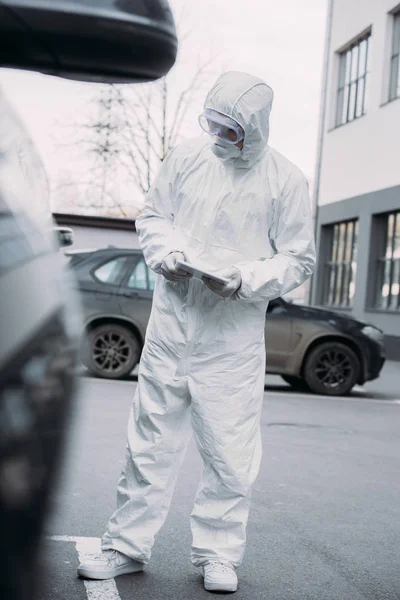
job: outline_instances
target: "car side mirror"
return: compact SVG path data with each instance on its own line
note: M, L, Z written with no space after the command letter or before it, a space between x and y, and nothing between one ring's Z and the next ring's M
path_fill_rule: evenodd
M0 0L0 66L32 70L76 80L95 81L110 83L151 81L163 76L169 71L175 61L177 49L177 41L174 21L167 0L70 0Z
M60 248L71 246L74 242L74 234L73 230L67 227L54 227L53 229L56 236L56 239Z

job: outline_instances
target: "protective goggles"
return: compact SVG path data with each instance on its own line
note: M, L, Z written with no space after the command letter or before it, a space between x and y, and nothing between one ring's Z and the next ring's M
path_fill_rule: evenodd
M234 120L212 109L207 108L199 117L199 123L202 129L208 134L217 136L226 141L227 143L236 144L244 139L244 132L241 126Z

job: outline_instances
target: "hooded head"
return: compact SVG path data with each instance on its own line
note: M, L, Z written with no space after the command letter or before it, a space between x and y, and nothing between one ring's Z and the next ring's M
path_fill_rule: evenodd
M263 154L267 147L269 135L269 116L271 111L273 99L273 91L267 84L257 77L241 72L230 71L221 75L206 97L204 108L211 108L235 120L243 129L245 133L243 147L240 153L230 159L238 168L247 168L253 165Z

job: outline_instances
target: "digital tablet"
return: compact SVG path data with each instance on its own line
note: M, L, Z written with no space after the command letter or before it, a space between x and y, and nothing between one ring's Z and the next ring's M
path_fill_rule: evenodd
M216 282L221 284L225 284L229 283L229 280L222 278L217 275L203 270L199 268L184 261L177 261L176 266L179 269L193 275L194 278L199 279L206 277Z

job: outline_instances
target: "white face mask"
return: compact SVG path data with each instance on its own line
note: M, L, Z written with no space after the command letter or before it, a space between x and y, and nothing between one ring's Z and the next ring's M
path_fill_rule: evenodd
M213 152L216 156L222 160L227 160L237 158L241 155L241 149L233 144L229 143L219 137L214 139L211 148Z

